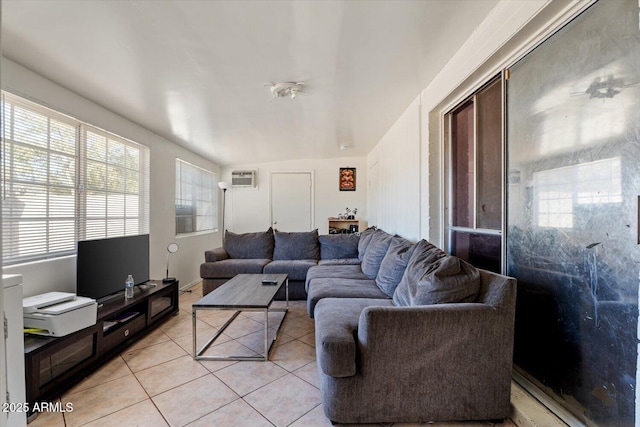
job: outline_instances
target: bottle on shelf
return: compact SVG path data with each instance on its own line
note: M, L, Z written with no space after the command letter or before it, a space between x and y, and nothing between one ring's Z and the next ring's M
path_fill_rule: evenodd
M135 283L133 278L132 275L128 275L125 281L125 299L128 299L133 298L134 294L134 287Z

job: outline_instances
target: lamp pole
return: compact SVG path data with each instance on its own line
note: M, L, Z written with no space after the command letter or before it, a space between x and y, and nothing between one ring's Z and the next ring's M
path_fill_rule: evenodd
M223 199L222 220L222 242L224 245L225 235L225 229L224 225L225 221L225 212L226 196L226 192L228 188L228 183L224 182L219 182L218 185L221 190L222 188L223 194Z

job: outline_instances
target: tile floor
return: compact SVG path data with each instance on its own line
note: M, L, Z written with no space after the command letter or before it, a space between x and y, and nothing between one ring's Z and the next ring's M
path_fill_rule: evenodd
M307 315L304 301L292 301L281 334L269 362L194 361L192 357L192 332L191 303L202 296L201 284L191 287L192 292L180 295L180 315L171 318L63 395L60 402L73 404L73 411L64 413L42 413L28 426L32 427L83 426L147 426L151 427L166 426L305 426L332 426L323 414L317 381L314 342L314 322ZM252 355L263 350L263 314L247 312L240 315L227 329L206 354ZM223 324L233 312L199 311L197 325L199 346ZM493 424L481 423L436 423L431 425L445 427L479 427ZM499 426L514 427L513 422L507 420ZM409 426L409 424L394 424L394 426Z

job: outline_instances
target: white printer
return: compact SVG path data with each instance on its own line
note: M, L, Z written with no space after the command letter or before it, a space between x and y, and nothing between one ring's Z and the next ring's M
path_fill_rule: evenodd
M97 302L93 298L79 297L72 293L60 292L50 292L23 299L23 311L24 327L30 329L29 333L59 337L66 335L95 324L97 317Z

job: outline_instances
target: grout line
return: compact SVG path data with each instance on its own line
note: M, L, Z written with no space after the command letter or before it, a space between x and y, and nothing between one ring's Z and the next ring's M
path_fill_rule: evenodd
M167 426L171 425L169 421L162 412L148 392L142 384L135 374L134 375L134 376L145 393L148 397L148 399L155 409L165 422Z
M321 406L321 403L312 408L308 411L292 421L292 422L288 424L289 426L295 423L313 411L319 407L317 406ZM328 419L327 421L329 421Z

